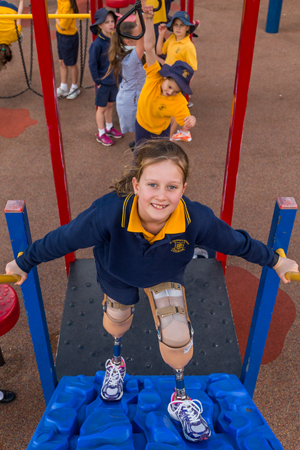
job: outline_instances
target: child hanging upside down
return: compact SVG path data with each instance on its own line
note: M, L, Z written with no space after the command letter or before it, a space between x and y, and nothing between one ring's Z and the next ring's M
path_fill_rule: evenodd
M19 6L18 8L14 5L4 0L1 0L0 3L0 71L12 58L11 43L18 41L18 34L21 41L23 37L21 32L22 28L21 23L21 19L13 19L1 18L1 14L22 14L24 6L24 0L19 0Z
M196 118L190 115L186 100L182 94L192 94L189 84L194 73L192 67L185 62L177 61L172 65L165 64L162 68L157 61L155 49L155 38L153 20L153 6L146 6L143 8L146 30L144 38L144 43L146 54L146 64L144 67L146 71L146 81L140 95L138 104L135 131L135 140L136 146L145 139L158 138L170 138L170 129L171 117L174 117L177 123L181 126L183 131L187 131L194 126L196 122Z
M123 394L123 381L126 371L125 362L120 353L120 339L130 328L133 318L134 308L139 301L138 288L144 288L149 299L158 335L159 349L165 362L175 370L175 393L170 392L168 411L172 419L181 423L185 438L196 443L209 438L211 431L201 414L203 409L200 400L188 398L184 383L184 368L193 356L193 331L188 314L184 284L184 270L193 257L195 246L206 246L221 253L239 256L248 261L275 269L278 275L285 284L289 281L285 278L286 271L298 271L297 262L279 257L270 247L250 237L246 231L234 229L216 217L211 209L184 196L189 172L189 162L186 154L177 143L166 140L151 140L144 143L138 150L133 167L129 167L113 186L113 191L97 200L85 211L69 223L51 232L25 249L23 254L6 266L6 274L20 274L21 280L16 284L23 284L31 268L41 263L61 257L78 249L93 246L97 272L97 279L104 293L104 309L103 326L114 339L113 357L106 362L106 372L101 391L102 400L109 402L120 400Z

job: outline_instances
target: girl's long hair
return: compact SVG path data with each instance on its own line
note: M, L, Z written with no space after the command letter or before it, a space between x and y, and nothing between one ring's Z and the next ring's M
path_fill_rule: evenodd
M119 77L121 73L121 67L123 59L133 50L126 50L125 44L122 37L120 37L118 33L114 32L111 37L111 41L109 50L108 54L108 58L110 63L108 70L104 78L110 74L113 70L114 75L117 85L119 85ZM135 22L126 21L121 23L120 30L123 33L130 35L132 35L133 30L135 29L137 25Z
M12 52L10 46L6 44L0 44L0 70L4 68L7 63L11 61L12 57Z
M183 185L186 181L189 173L189 162L188 157L184 150L176 143L168 140L160 139L153 139L144 142L136 149L137 153L135 157L134 165L125 167L123 174L119 179L115 180L114 184L110 188L116 191L119 197L122 197L134 192L132 182L133 176L139 181L144 170L147 166L168 160L173 161L182 170L183 178Z
M79 10L76 0L70 0L70 4L74 14L78 14L79 12Z

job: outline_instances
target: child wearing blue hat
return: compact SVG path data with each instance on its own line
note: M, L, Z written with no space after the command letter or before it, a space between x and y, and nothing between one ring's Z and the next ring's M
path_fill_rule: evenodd
M95 22L90 27L93 34L97 36L95 40L91 45L89 51L89 67L93 80L97 86L95 104L97 106L96 119L98 130L96 141L105 146L111 146L115 142L110 138L122 138L123 134L113 127L113 123L112 119L113 113L113 105L116 101L116 97L118 92L118 87L112 71L108 75L109 63L108 54L111 41L110 37L114 30L117 19L116 13L105 8L101 8L95 12Z
M197 59L196 50L194 44L191 42L190 35L195 30L195 26L190 20L188 13L183 11L179 11L174 14L172 19L169 23L159 25L159 36L157 44L157 55L166 55L165 64L174 64L175 61L179 60L187 62L196 72L197 68ZM167 31L168 30L172 32L171 36L164 42L164 38Z
M192 67L194 71L197 71L197 58L196 49L190 38L190 34L194 32L195 26L190 20L189 14L183 11L179 11L174 14L172 19L169 23L160 25L158 31L159 31L159 35L157 43L157 55L166 55L165 61L160 59L161 64L173 64L178 60L184 61ZM180 140L191 140L190 132L187 137L181 130L175 135L177 124L174 118L171 122L171 135L173 139ZM164 42L165 35L168 30L172 32L171 36Z
M161 68L157 60L155 49L155 37L153 21L153 6L146 6L143 8L146 31L144 37L144 43L146 54L146 64L144 67L146 71L146 81L140 95L138 104L135 131L135 143L137 144L146 139L161 138L170 138L170 131L171 117L174 117L177 123L186 131L195 126L196 118L190 115L186 100L181 93L190 95L192 92L189 85L194 73L193 68L185 62L181 61L177 61L172 65L166 64Z

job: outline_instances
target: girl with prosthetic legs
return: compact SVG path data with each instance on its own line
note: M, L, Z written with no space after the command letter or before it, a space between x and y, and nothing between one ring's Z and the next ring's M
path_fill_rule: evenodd
M185 438L196 443L209 437L211 432L202 416L202 406L198 399L192 400L185 389L184 380L184 368L193 356L193 333L187 310L184 286L184 270L193 257L195 247L205 246L225 254L240 256L250 262L275 269L281 280L286 284L285 272L298 270L297 262L279 257L270 247L252 238L243 230L235 230L214 215L211 209L184 196L189 170L189 162L186 154L177 143L166 140L150 140L137 149L134 165L126 168L122 177L114 183L112 192L96 200L91 206L68 224L60 227L31 245L14 261L7 264L6 273L18 273L22 279L16 284L22 284L33 266L55 259L79 249L94 246L94 254L97 272L97 279L105 295L103 325L114 339L114 351L111 359L106 362L106 372L101 392L102 398L107 401L119 400L123 394L123 381L126 369L125 362L120 353L120 340L130 327L133 317L133 309L139 300L138 289L144 288L149 299L158 335L160 352L165 362L174 369L175 377L175 393L170 392L171 398L168 411L172 419L181 422Z

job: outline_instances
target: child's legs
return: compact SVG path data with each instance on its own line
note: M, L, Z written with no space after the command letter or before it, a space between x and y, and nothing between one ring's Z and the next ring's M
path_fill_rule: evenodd
M73 66L71 66L71 75L72 83L73 85L77 85L78 81L78 77L79 73L78 65L77 64Z
M158 334L160 352L165 362L174 369L176 382L176 388L177 394L181 397L185 397L184 378L184 368L193 356L193 342L190 323L188 318L184 287L177 283L166 282L146 289L144 289L149 299L152 312Z
M104 129L105 127L105 116L106 106L104 107L100 107L98 106L96 113L96 120L98 128L99 129Z
M107 106L105 112L105 119L106 123L110 123L111 125L113 118L113 103L109 102L108 101Z
M68 67L71 67L72 80L72 84L77 84L78 78L78 69L77 65L78 51L79 41L78 32L74 35L65 35L58 32L56 33L57 39L58 52L60 63L61 82L66 84L68 79ZM75 83L73 81L74 79Z
M63 60L59 60L60 68L60 73L61 83L63 84L67 84L68 78L68 67L65 65Z

